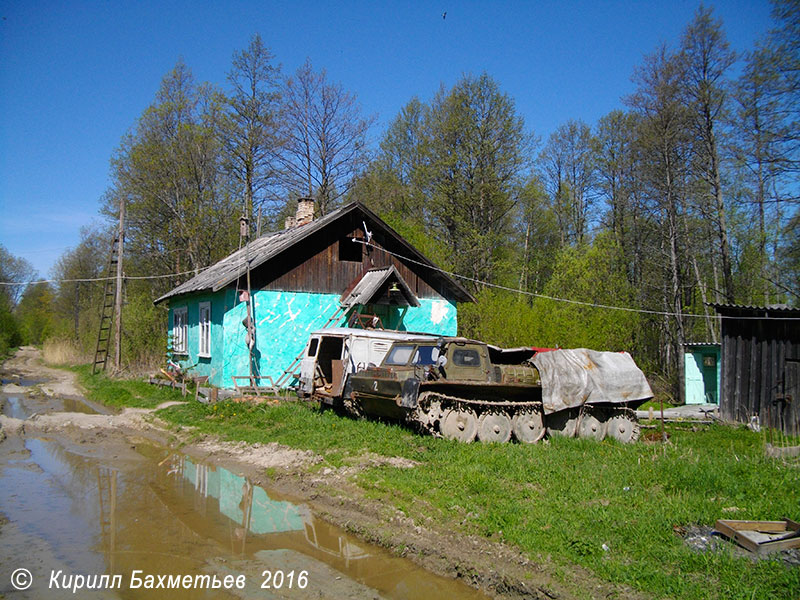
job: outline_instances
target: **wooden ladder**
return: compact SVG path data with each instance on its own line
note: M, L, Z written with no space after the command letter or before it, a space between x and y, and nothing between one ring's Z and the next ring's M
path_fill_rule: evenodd
M274 387L277 389L281 389L290 381L294 379L299 379L300 374L297 370L305 355L305 347L293 361L290 366L286 368L279 378L274 383ZM350 307L340 305L327 321L320 329L325 329L327 328L341 317Z
M118 259L118 251L119 237L115 236L112 245L111 253L107 265L103 297L103 307L102 309L92 373L95 374L100 370L105 371L107 362L110 338L112 325L115 314L115 287L114 276Z

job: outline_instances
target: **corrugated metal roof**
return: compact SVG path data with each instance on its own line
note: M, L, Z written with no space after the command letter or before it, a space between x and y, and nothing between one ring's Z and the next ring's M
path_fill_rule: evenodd
M411 258L437 271L435 266L371 211L358 202L353 202L307 224L265 235L252 241L246 246L238 250L156 300L156 304L173 297L193 292L208 291L219 291L246 273L248 258L251 271L257 267L349 213L353 211L358 211L373 224L398 241L406 250L406 254ZM474 301L473 297L459 284L445 273L435 272L435 276L441 277L454 292L460 301Z
M382 286L390 280L394 280L398 283L399 291L397 299L398 305L404 306L408 305L416 307L420 306L419 300L393 265L374 269L366 271L349 293L345 293L341 300L342 305L349 307L356 304L370 304L376 295L380 293ZM398 302L401 298L405 302Z
M709 305L720 313L743 312L763 312L800 315L800 308L794 307L784 304L777 304L766 306L745 305L721 303L709 303Z

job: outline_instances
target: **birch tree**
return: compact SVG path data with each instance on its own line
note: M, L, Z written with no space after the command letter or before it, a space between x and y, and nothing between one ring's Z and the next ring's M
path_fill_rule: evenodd
M588 232L589 222L593 213L595 172L594 171L591 130L587 124L581 121L571 120L559 127L550 136L539 158L545 181L552 199L554 211L558 218L562 244L579 244L583 242Z
M317 202L317 209L322 216L331 211L352 186L354 179L366 166L367 134L376 118L362 116L355 94L346 91L343 86L329 81L325 70L315 72L309 59L286 81L283 96L281 167L284 188L291 194L313 197Z
M247 48L234 54L232 68L228 75L228 81L233 91L227 99L223 117L220 121L220 132L225 154L225 165L243 194L243 213L252 219L255 206L260 206L272 200L273 209L276 200L270 189L276 182L276 159L280 146L278 129L280 106L280 67L273 64L274 56L257 33L251 39Z
M730 50L719 20L713 19L711 10L701 6L696 13L693 21L685 30L679 55L684 78L681 88L685 96L693 139L691 143L693 172L700 181L696 188L701 196L695 204L714 229L721 264L724 301L731 303L735 301L728 218L723 188L722 159L719 140L727 106L727 96L725 88L725 76L735 61L735 54Z

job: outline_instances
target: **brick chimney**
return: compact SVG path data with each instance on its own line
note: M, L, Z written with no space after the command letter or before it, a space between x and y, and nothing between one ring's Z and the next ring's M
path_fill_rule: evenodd
M296 225L296 217L294 216L287 216L285 220L285 229L290 229L295 227Z
M299 198L295 218L295 226L301 226L311 222L314 217L314 206L315 202L313 198L303 197L305 198Z

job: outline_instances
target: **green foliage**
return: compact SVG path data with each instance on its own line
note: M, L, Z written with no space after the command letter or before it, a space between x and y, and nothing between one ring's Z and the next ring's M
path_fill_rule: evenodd
M26 290L15 311L18 322L23 343L28 344L39 345L50 335L54 332L55 325L52 312L53 291L50 285L45 282L27 286Z
M486 289L477 295L477 305L460 305L459 321L462 331L465 335L503 346L530 345L544 347L587 347L600 350L633 350L635 346L638 316L635 312L620 311L538 297L532 298L506 291ZM633 307L634 291L617 265L620 253L609 235L599 235L593 244L577 248L564 247L556 258L552 276L543 293L552 297L567 298L589 304Z
M167 326L167 309L164 305L155 306L149 289L142 286L132 286L127 295L127 301L123 309L122 319L124 333L122 355L123 361L128 367L139 370L145 368L151 371L155 370L164 363L164 355L163 351Z
M6 358L12 349L20 345L22 341L22 337L19 330L19 325L10 308L8 297L4 294L0 294L0 360Z
M534 305L543 323L543 341L545 345L563 347L586 347L601 350L629 350L633 347L639 318L638 313L598 307L603 305L620 307L637 308L634 301L635 293L625 276L624 269L620 268L621 260L620 253L610 234L597 235L591 246L576 247L565 247L557 257L553 275L544 289L544 294L551 297L566 298L587 304L570 303L540 298L535 301Z

